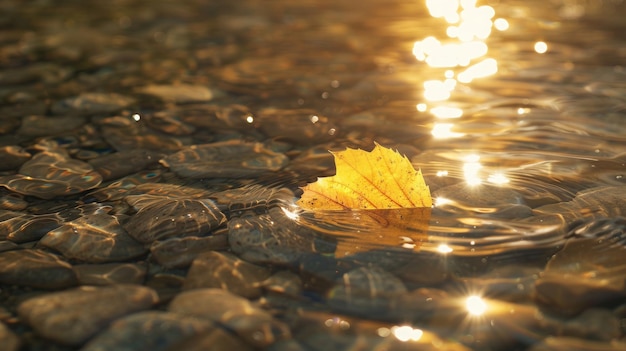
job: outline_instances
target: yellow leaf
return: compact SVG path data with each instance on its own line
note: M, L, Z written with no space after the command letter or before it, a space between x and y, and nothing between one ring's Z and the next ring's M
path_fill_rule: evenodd
M344 151L333 153L336 165L336 172L335 176L318 178L317 182L309 184L303 188L304 192L297 204L304 209L311 210L379 209L432 207L432 200L429 189L424 180L420 170L415 170L409 160L395 151L377 144L371 152L357 149L348 149Z
M336 175L329 177L318 178L317 182L309 184L303 188L304 192L297 204L304 209L314 211L317 220L330 224L337 224L336 228L354 228L351 232L336 231L330 227L323 228L313 222L309 225L337 238L336 257L341 257L383 246L401 247L413 249L419 249L428 229L432 203L429 187L426 185L420 170L415 170L409 160L397 152L376 144L374 149L370 152L352 149L333 153L336 165ZM350 210L350 216L337 216L338 210Z

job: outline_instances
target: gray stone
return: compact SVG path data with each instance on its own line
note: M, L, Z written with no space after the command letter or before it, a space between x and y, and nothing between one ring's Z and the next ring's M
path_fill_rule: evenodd
M137 263L116 263L94 264L75 265L73 268L77 275L78 279L80 285L102 285L125 284L142 284L146 277L148 266L146 263L141 262Z
M220 288L242 297L253 298L260 296L261 292L261 283L270 276L270 271L266 268L246 262L231 254L218 252L208 252L197 257L193 262L188 272L183 288L184 290L188 290L202 288Z
M290 334L289 328L282 322L275 319L266 311L252 305L248 300L221 289L196 289L182 292L173 299L168 307L169 311L191 316L203 318L219 323L234 331L237 335L250 344L257 347L265 347L281 339L288 338Z
M70 264L62 260L57 256L40 250L28 249L3 252L0 255L0 282L4 284L23 286L46 289L58 289L76 285L77 281L76 275Z
M83 347L80 351L134 351L139 350L164 351L193 336L210 331L216 327L213 323L205 319L168 312L156 311L146 311L133 314L117 320L104 331L100 333Z
M49 232L40 240L39 244L60 252L67 258L80 260L85 262L98 263L124 261L144 255L148 250L128 234L119 223L117 217L102 213L86 215L65 224Z
M130 313L147 309L157 302L157 294L151 289L137 285L115 285L103 287L84 287L43 295L26 300L18 306L18 315L39 334L48 339L67 345L80 345L114 320Z
M197 256L206 252L218 250L224 250L229 248L227 234L214 234L204 237L171 238L167 240L154 242L150 247L150 251L153 259L162 266L169 268L177 268L188 267Z

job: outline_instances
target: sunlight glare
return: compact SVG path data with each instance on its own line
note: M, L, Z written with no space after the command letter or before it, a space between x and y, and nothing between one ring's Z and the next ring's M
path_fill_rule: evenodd
M473 316L479 316L483 315L486 311L487 309L487 305L486 303L481 297L476 295L471 295L473 296L469 296L466 300L466 308L468 313Z
M497 30L502 31L504 31L508 29L509 27L509 22L505 19L501 18L497 18L494 22L494 26Z
M445 254L451 253L453 250L451 247L446 244L441 244L437 247L437 251L440 253Z
M410 326L392 326L391 331L395 337L399 340L404 342L411 341L419 341L423 335L423 331L420 329L414 328Z
M286 207L281 207L282 210L287 217L292 220L297 220L299 217L299 215L294 208L294 210L287 209Z
M456 107L440 106L431 109L430 112L432 114L436 117L442 119L449 119L458 118L462 116L463 114L463 110Z
M498 69L496 59L488 58L467 68L464 72L461 72L458 76L458 81L464 83L470 83L473 79L485 77L497 73Z
M464 160L463 171L465 180L468 185L477 185L482 183L482 180L478 174L483 165L480 162L480 156L473 154L465 157Z
M534 44L534 49L537 53L542 54L546 53L548 49L547 43L543 42L544 41L539 41Z
M454 124L452 123L434 123L431 133L435 139L445 139L461 137L465 135L464 133L460 133L452 131Z
M501 173L496 173L489 175L487 181L493 184L500 185L501 185L509 183L509 179L507 178L505 174Z
M254 120L253 116L250 115L246 117L246 118L247 123L251 123L250 124L254 122Z

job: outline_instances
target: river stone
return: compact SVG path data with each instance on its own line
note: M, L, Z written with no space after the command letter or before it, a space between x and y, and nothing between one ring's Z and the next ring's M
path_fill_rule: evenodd
M39 334L48 339L67 345L80 345L115 319L134 312L147 309L157 302L157 294L151 289L137 285L115 285L103 287L81 287L60 292L42 295L22 302L18 307L18 315Z
M20 128L17 132L18 134L33 137L41 137L53 135L73 130L83 125L85 122L84 118L76 116L60 116L56 117L42 116L27 116L22 119L22 123Z
M621 351L626 350L626 342L614 340L610 342L603 342L586 340L574 337L551 337L546 338L530 347L527 351L570 351L574 350L579 351Z
M168 348L167 351L251 351L256 350L231 333L221 328L215 328L186 339L179 343L177 343Z
M135 103L135 99L130 97L114 93L97 93L82 93L77 96L64 99L56 102L52 107L52 112L57 115L70 114L88 115L113 113L129 107Z
M88 162L94 169L94 170L102 175L104 181L116 179L141 171L158 162L159 159L162 158L163 154L155 151L142 149L132 149L118 152L102 156L88 161Z
M168 312L158 311L144 311L121 318L112 323L106 330L100 333L86 344L80 351L134 351L138 350L165 351L188 338L210 331L215 328L213 323L205 319Z
M18 168L31 158L31 154L25 151L22 147L14 145L9 145L7 146L0 147L0 171L4 171L13 170Z
M197 289L182 292L173 299L168 307L168 311L207 319L221 324L232 330L240 337L252 346L265 347L279 340L291 336L287 325L275 319L266 311L252 305L249 300L233 294L225 290L209 288L210 289Z
M150 246L151 258L161 265L167 268L181 268L188 267L198 255L206 252L218 250L225 250L229 248L227 234L214 234L204 237L171 238L164 241L156 241Z
M324 142L332 139L336 133L337 128L330 118L321 115L314 110L304 109L289 109L265 108L259 110L254 121L255 126L258 126L265 135L275 138L278 137L286 139L293 142L306 144Z
M4 240L0 240L0 252L15 250L21 247L15 243L10 241Z
M180 84L174 85L153 85L145 86L137 89L137 92L149 95L155 96L165 101L181 104L190 103L208 102L215 98L223 95L223 93L218 90L209 88L205 86L199 85Z
M76 285L77 281L76 275L72 268L72 266L55 255L40 250L30 249L24 249L4 252L0 253L0 283L11 285L25 286L44 289L59 289L71 286Z
M189 270L183 286L183 290L187 290L203 288L220 288L240 296L248 298L255 298L261 296L261 282L270 277L270 271L266 268L249 263L231 254L218 252L213 251L199 255L193 262Z
M19 337L6 327L4 323L0 322L0 345L2 345L2 351L17 351L20 346L20 341Z
M59 227L63 220L55 214L32 215L21 212L5 211L0 211L0 239L5 239L13 242L20 243L35 241L41 238L50 231Z
M333 308L344 311L360 314L381 316L388 312L392 303L400 296L407 293L407 289L401 280L386 271L375 266L370 268L362 267L345 273L341 278L337 280L335 285L328 293L328 302Z
M75 265L73 268L77 275L78 279L80 285L102 285L125 284L143 284L148 270L148 265L142 261L138 263L117 263L91 264Z
M238 178L253 177L265 173L278 171L288 164L288 158L284 154L275 152L267 148L261 143L244 142L237 140L190 146L161 160L161 163L182 177L189 178Z
M206 235L227 221L226 217L210 199L191 199L160 196L146 196L144 201L134 201L130 203L139 211L131 217L124 227L133 238L142 243L151 243L157 240L163 240L174 237L199 236Z
M65 224L49 232L40 240L39 244L60 252L67 258L80 260L85 262L98 263L124 261L144 255L148 251L145 247L132 238L122 227L119 223L117 217L103 213L97 213L83 216Z
M102 179L99 173L95 172L89 164L69 157L64 151L56 150L53 152L47 151L41 152L35 155L21 166L18 174L8 176L0 177L0 184L11 190L21 194L35 196L44 199L52 199L58 196L71 195L94 188L100 184Z

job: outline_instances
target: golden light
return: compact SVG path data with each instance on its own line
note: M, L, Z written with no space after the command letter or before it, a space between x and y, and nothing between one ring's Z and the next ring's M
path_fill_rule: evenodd
M489 175L487 181L493 184L500 185L506 184L510 181L506 176L505 174L501 173L496 173Z
M281 209L288 218L292 220L296 220L299 219L299 214L298 214L296 209L288 209L285 207L281 207Z
M509 27L509 22L505 19L501 18L497 18L494 22L494 26L497 30L502 31L504 31L508 29Z
M442 206L447 204L451 204L453 201L449 199L441 197L438 197L434 199L434 206L437 207Z
M458 76L458 81L464 83L468 83L477 78L485 77L497 73L497 61L494 59L488 58L467 68L464 72L461 72Z
M251 123L250 124L254 122L254 120L253 116L250 115L246 117L246 118L247 123Z
M310 117L310 121L314 124L318 122L319 121L319 117L315 115L314 115Z
M473 316L481 316L486 312L487 308L487 304L481 297L476 295L472 295L467 298L465 306L468 313Z
M456 138L464 136L466 134L452 131L454 124L450 123L434 123L431 133L435 139L443 139Z
M546 53L548 49L547 43L543 42L544 41L539 41L534 44L534 49L537 53L542 54Z
M423 331L420 329L414 328L410 326L393 326L391 329L392 334L399 340L404 342L411 341L419 341L423 335Z
M451 92L454 88L453 84L451 84L445 81L435 80L428 80L423 83L424 89L424 98L430 101L441 101L446 100L451 96Z
M439 177L448 176L448 171L446 170L439 170L441 171L437 171L436 175Z
M420 103L416 105L416 107L417 111L421 112L425 112L427 109L427 105L423 103Z
M462 116L463 114L463 110L459 108L455 107L440 106L431 109L430 112L432 114L436 117L442 119L449 119L458 118Z
M482 180L479 175L479 172L483 165L479 162L480 160L480 156L472 154L465 157L464 160L463 171L465 180L468 185L477 185L482 183Z
M449 246L446 244L441 244L437 247L437 251L442 254L447 254L453 252L453 249Z

